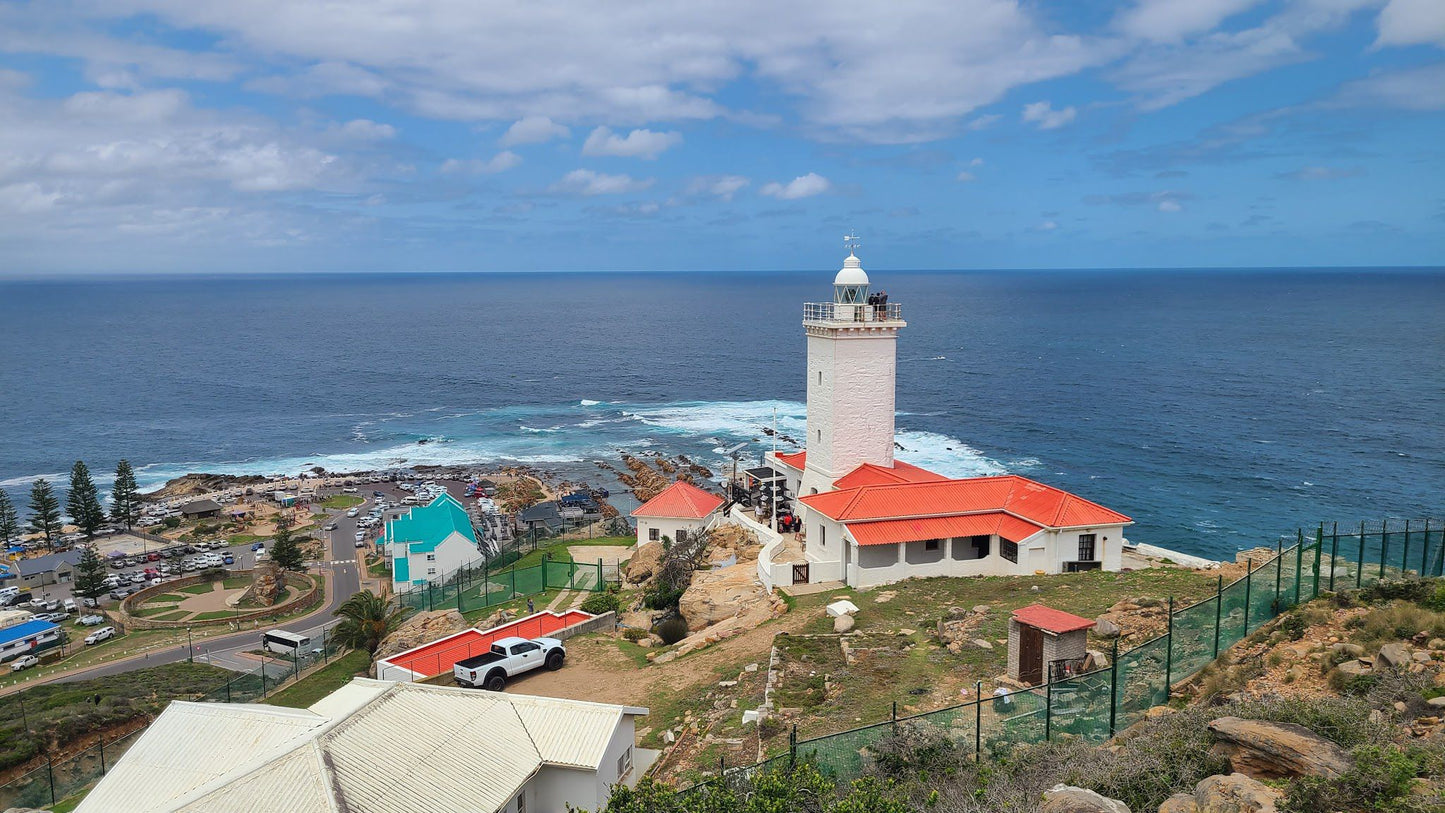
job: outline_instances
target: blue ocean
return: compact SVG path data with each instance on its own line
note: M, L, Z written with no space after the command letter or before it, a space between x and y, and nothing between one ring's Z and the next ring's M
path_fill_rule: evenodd
M127 456L147 487L186 472L293 473L315 465L338 471L430 464L518 462L603 483L598 461L616 464L620 450L685 454L722 471L722 449L745 441L745 464L773 446L764 428L803 438L804 354L800 304L829 298L832 270L814 273L367 275L0 282L0 484L20 503L35 476L62 482L70 462L83 457L100 474ZM955 476L1015 472L1074 491L1135 517L1129 538L1219 558L1323 520L1440 515L1445 491L1445 271L1200 271L872 273L909 322L898 343L899 458Z

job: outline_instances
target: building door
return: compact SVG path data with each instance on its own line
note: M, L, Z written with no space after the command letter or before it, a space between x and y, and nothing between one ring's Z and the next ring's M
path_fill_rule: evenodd
M1036 627L1020 624L1019 678L1022 682L1032 685L1038 685L1042 683L1043 658L1043 632Z
M809 583L809 563L792 564L792 584L805 584Z

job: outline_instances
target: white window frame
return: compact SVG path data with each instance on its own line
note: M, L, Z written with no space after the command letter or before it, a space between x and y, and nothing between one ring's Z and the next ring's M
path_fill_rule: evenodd
M660 541L660 529L657 527L651 527L648 531L648 539L653 542Z
M632 747L628 746L618 758L618 770L617 775L619 780L627 776L630 772L633 766L632 761Z

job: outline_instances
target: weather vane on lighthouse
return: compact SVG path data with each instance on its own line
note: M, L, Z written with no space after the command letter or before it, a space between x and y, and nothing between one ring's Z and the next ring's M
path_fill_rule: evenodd
M855 230L850 230L850 232L843 237L845 247L850 251L850 255L854 254L861 245L861 241Z

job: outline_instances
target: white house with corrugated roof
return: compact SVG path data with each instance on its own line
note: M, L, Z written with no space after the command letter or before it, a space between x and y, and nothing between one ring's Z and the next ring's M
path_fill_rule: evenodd
M657 757L657 752L635 748L635 718L648 712L643 708L359 678L304 710L261 705L172 702L77 807L79 813L404 813L431 811L455 813L562 813L568 806L596 810L605 806L615 784L633 785Z

